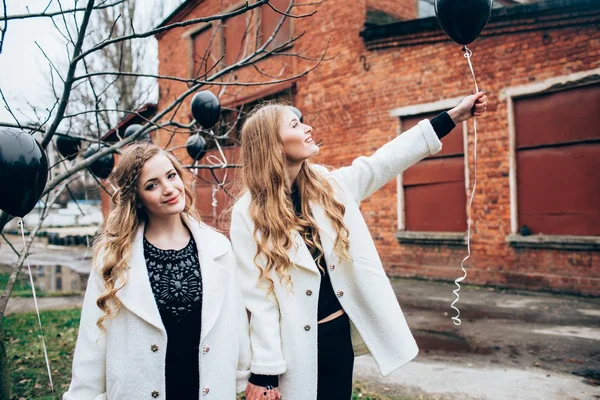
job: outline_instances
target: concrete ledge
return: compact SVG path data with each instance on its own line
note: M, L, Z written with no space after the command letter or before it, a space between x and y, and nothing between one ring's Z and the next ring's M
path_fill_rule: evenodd
M560 235L540 235L524 236L517 234L511 234L506 237L506 241L513 247L518 248L558 249L561 250L575 250L598 251L600 250L600 237L596 236L582 236Z
M396 238L400 244L406 244L435 245L462 246L466 246L466 234L461 232L423 232L401 231L396 231Z

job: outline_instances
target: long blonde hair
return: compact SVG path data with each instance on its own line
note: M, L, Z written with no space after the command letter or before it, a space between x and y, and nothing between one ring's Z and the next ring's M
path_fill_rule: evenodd
M309 244L319 249L322 255L323 250L320 244L318 226L310 211L310 201L321 205L330 219L337 235L333 249L341 260L349 259L349 231L343 221L345 206L335 199L333 186L313 169L308 161L304 161L299 172L296 182L302 201L302 217L296 216L286 182L286 176L284 147L280 135L280 129L286 106L281 104L268 104L260 106L252 112L243 125L241 135L241 178L244 189L250 193L251 199L249 213L255 225L253 235L258 247L253 261L260 271L260 279L265 279L268 283L268 294L273 292L274 282L269 275L274 270L280 278L280 282L291 290L293 286L288 270L292 263L287 252L294 243L292 235L294 230L298 230ZM266 263L263 267L257 262L262 253L266 259ZM307 233L312 229L312 241Z
M124 287L128 279L127 273L128 265L132 250L132 244L139 227L147 220L147 215L138 198L138 181L143 167L146 162L158 154L163 154L168 157L177 173L184 181L185 201L184 213L200 222L200 218L195 207L195 196L192 184L185 179L185 169L173 155L153 144L147 142L133 144L125 148L117 166L109 178L117 189L112 196L113 209L109 212L101 233L94 243L94 264L98 270L100 276L104 282L105 290L97 299L96 304L105 313L97 321L97 326L105 333L104 321L117 315L120 310L121 302L116 296L117 292ZM99 254L102 254L102 265L97 265Z

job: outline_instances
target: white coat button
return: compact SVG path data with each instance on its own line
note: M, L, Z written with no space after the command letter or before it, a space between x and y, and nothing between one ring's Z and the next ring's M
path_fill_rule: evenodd
M311 296L312 294L312 290L306 290L306 294L307 296Z
M202 393L205 395L209 393L210 390L208 386L204 386L203 390L202 388Z
M305 331L310 331L311 328L310 325L305 325L304 328Z
M210 346L206 345L203 348L203 353L205 354L209 352L210 350Z
M336 267L335 265L332 265L329 267L330 271L334 271Z
M152 397L154 398L158 398L159 396L159 392L157 391L153 391L152 393Z
M344 292L340 290L339 291L338 290L336 294L337 296L338 297L342 297L344 294Z
M157 345L153 344L152 346L151 344L151 351L153 352L157 352L159 349Z

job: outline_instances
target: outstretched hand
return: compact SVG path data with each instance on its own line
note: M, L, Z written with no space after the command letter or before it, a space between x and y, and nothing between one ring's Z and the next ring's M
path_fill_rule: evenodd
M483 90L475 94L466 97L455 107L447 112L455 124L465 121L473 117L480 117L487 111L487 97L484 90Z

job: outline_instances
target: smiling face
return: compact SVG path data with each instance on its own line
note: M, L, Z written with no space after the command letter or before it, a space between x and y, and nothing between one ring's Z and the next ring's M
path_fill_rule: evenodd
M281 117L280 135L284 150L285 155L288 161L294 163L305 161L319 152L319 148L315 143L312 137L312 127L305 124L300 123L297 116L287 107Z
M181 213L185 207L185 197L184 184L168 157L161 152L148 160L142 168L138 182L137 191L139 200L149 217L165 217Z

